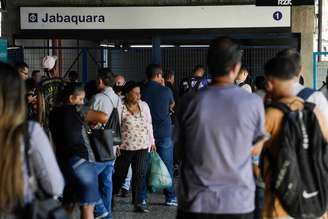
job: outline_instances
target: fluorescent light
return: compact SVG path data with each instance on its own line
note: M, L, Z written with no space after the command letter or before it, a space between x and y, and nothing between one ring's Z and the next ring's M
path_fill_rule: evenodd
M130 45L131 48L152 48L152 45ZM176 46L173 45L160 45L161 48L172 48Z
M6 49L20 49L22 47L16 46L11 46L13 47L9 47Z
M176 46L172 45L162 45L159 47L164 48L174 48Z
M185 48L207 48L210 46L208 45L181 45L178 47Z
M100 44L100 47L107 47L114 48L116 46L112 44Z
M131 48L152 48L152 45L130 45Z

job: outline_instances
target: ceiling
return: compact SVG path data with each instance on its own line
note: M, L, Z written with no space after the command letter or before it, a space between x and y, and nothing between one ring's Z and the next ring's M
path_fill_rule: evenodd
M255 4L255 0L91 0L93 1L87 0L7 0L7 4L11 4L17 6L59 6L57 5L65 6L69 6L67 5L74 6L154 6L177 5L226 5L249 4Z

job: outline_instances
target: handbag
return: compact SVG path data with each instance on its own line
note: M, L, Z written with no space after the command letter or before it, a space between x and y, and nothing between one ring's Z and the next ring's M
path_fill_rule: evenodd
M100 129L95 129L91 130L89 136L91 147L94 153L96 161L102 162L115 160L116 157L114 151L113 146L120 145L121 143L121 139L120 120L117 107L118 107L119 101L119 99L116 108L113 102L110 97L105 94L104 95L108 97L113 105L113 110L105 126Z
M46 194L38 183L34 173L30 156L31 152L31 149L27 127L26 123L26 128L24 140L25 146L25 153L27 169L29 181L29 186L35 194L34 200L25 207L24 206L24 211L23 218L36 219L69 219L69 217L59 201L52 197Z

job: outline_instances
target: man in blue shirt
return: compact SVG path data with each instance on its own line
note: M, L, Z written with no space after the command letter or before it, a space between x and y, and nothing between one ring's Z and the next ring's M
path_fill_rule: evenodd
M167 167L170 173L171 177L173 177L173 154L172 131L170 113L170 109L174 108L174 101L172 91L167 87L160 85L163 80L163 72L161 66L156 64L151 64L146 68L146 73L148 81L145 85L142 90L142 100L146 102L149 106L151 111L152 121L157 152ZM166 200L165 201L166 205L171 206L177 206L176 196L173 184L172 187L164 191L165 196ZM144 199L146 199L146 192L144 195Z

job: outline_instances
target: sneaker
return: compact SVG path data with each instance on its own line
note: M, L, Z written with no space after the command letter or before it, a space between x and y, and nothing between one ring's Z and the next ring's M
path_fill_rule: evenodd
M95 215L95 219L101 219L106 217L110 214L107 212L103 213L102 215L96 216Z
M148 208L144 205L137 205L136 207L135 205L134 211L140 213L149 213L150 212Z
M120 197L124 198L128 197L129 191L129 190L122 188L121 189Z
M147 205L147 201L146 200L142 200L141 205L146 206Z
M177 207L178 205L177 200L175 199L169 199L171 200L167 200L165 203L166 207L167 206Z

